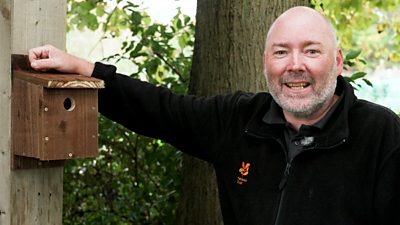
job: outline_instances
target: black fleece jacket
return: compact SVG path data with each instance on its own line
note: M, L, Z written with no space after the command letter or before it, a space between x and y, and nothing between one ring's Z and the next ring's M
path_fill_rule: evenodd
M92 76L105 80L106 88L99 91L99 111L107 117L138 133L167 141L182 151L212 163L216 171L222 211L225 225L360 225L399 225L400 191L400 122L398 117L388 109L355 97L352 87L339 75L338 80L338 88L342 88L344 97L322 131L314 137L314 142L306 146L304 151L295 157L291 164L287 160L287 155L284 142L283 125L266 124L263 120L273 100L270 94L266 93L255 94L238 92L224 96L200 97L176 95L167 89L155 86L117 74L115 67L97 63Z

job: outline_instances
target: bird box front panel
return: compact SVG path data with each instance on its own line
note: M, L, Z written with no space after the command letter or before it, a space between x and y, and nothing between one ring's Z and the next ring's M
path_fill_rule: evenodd
M56 89L44 88L43 101L43 123L42 127L43 135L43 147L40 153L40 160L52 160L76 158L93 157L97 156L98 146L97 142L98 128L98 113L97 90L93 89Z

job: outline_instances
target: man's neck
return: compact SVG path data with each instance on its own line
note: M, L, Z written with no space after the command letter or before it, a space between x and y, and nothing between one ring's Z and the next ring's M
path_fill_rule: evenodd
M340 97L336 95L334 95L331 100L326 103L323 107L314 113L310 116L306 118L301 118L297 117L289 112L283 111L284 116L287 122L292 125L294 129L298 131L300 129L301 125L312 125L320 121L333 106L337 101Z

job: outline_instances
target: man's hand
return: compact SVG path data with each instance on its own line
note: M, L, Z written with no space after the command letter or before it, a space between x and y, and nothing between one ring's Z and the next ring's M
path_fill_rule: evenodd
M29 50L29 58L32 68L39 71L46 71L52 69L54 69L60 72L67 73L75 73L87 76L91 76L94 68L94 64L89 62L85 60L69 54L54 47L50 45L45 45L43 46L37 47Z

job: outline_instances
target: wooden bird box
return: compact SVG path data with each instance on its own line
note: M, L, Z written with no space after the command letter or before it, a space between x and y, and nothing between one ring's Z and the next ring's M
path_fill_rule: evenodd
M12 102L12 150L14 157L12 165L13 169L22 168L41 167L45 165L51 166L53 164L57 165L67 159L93 157L97 157L98 147L98 89L104 87L104 81L95 78L74 74L41 73L28 69L26 56L13 56Z

